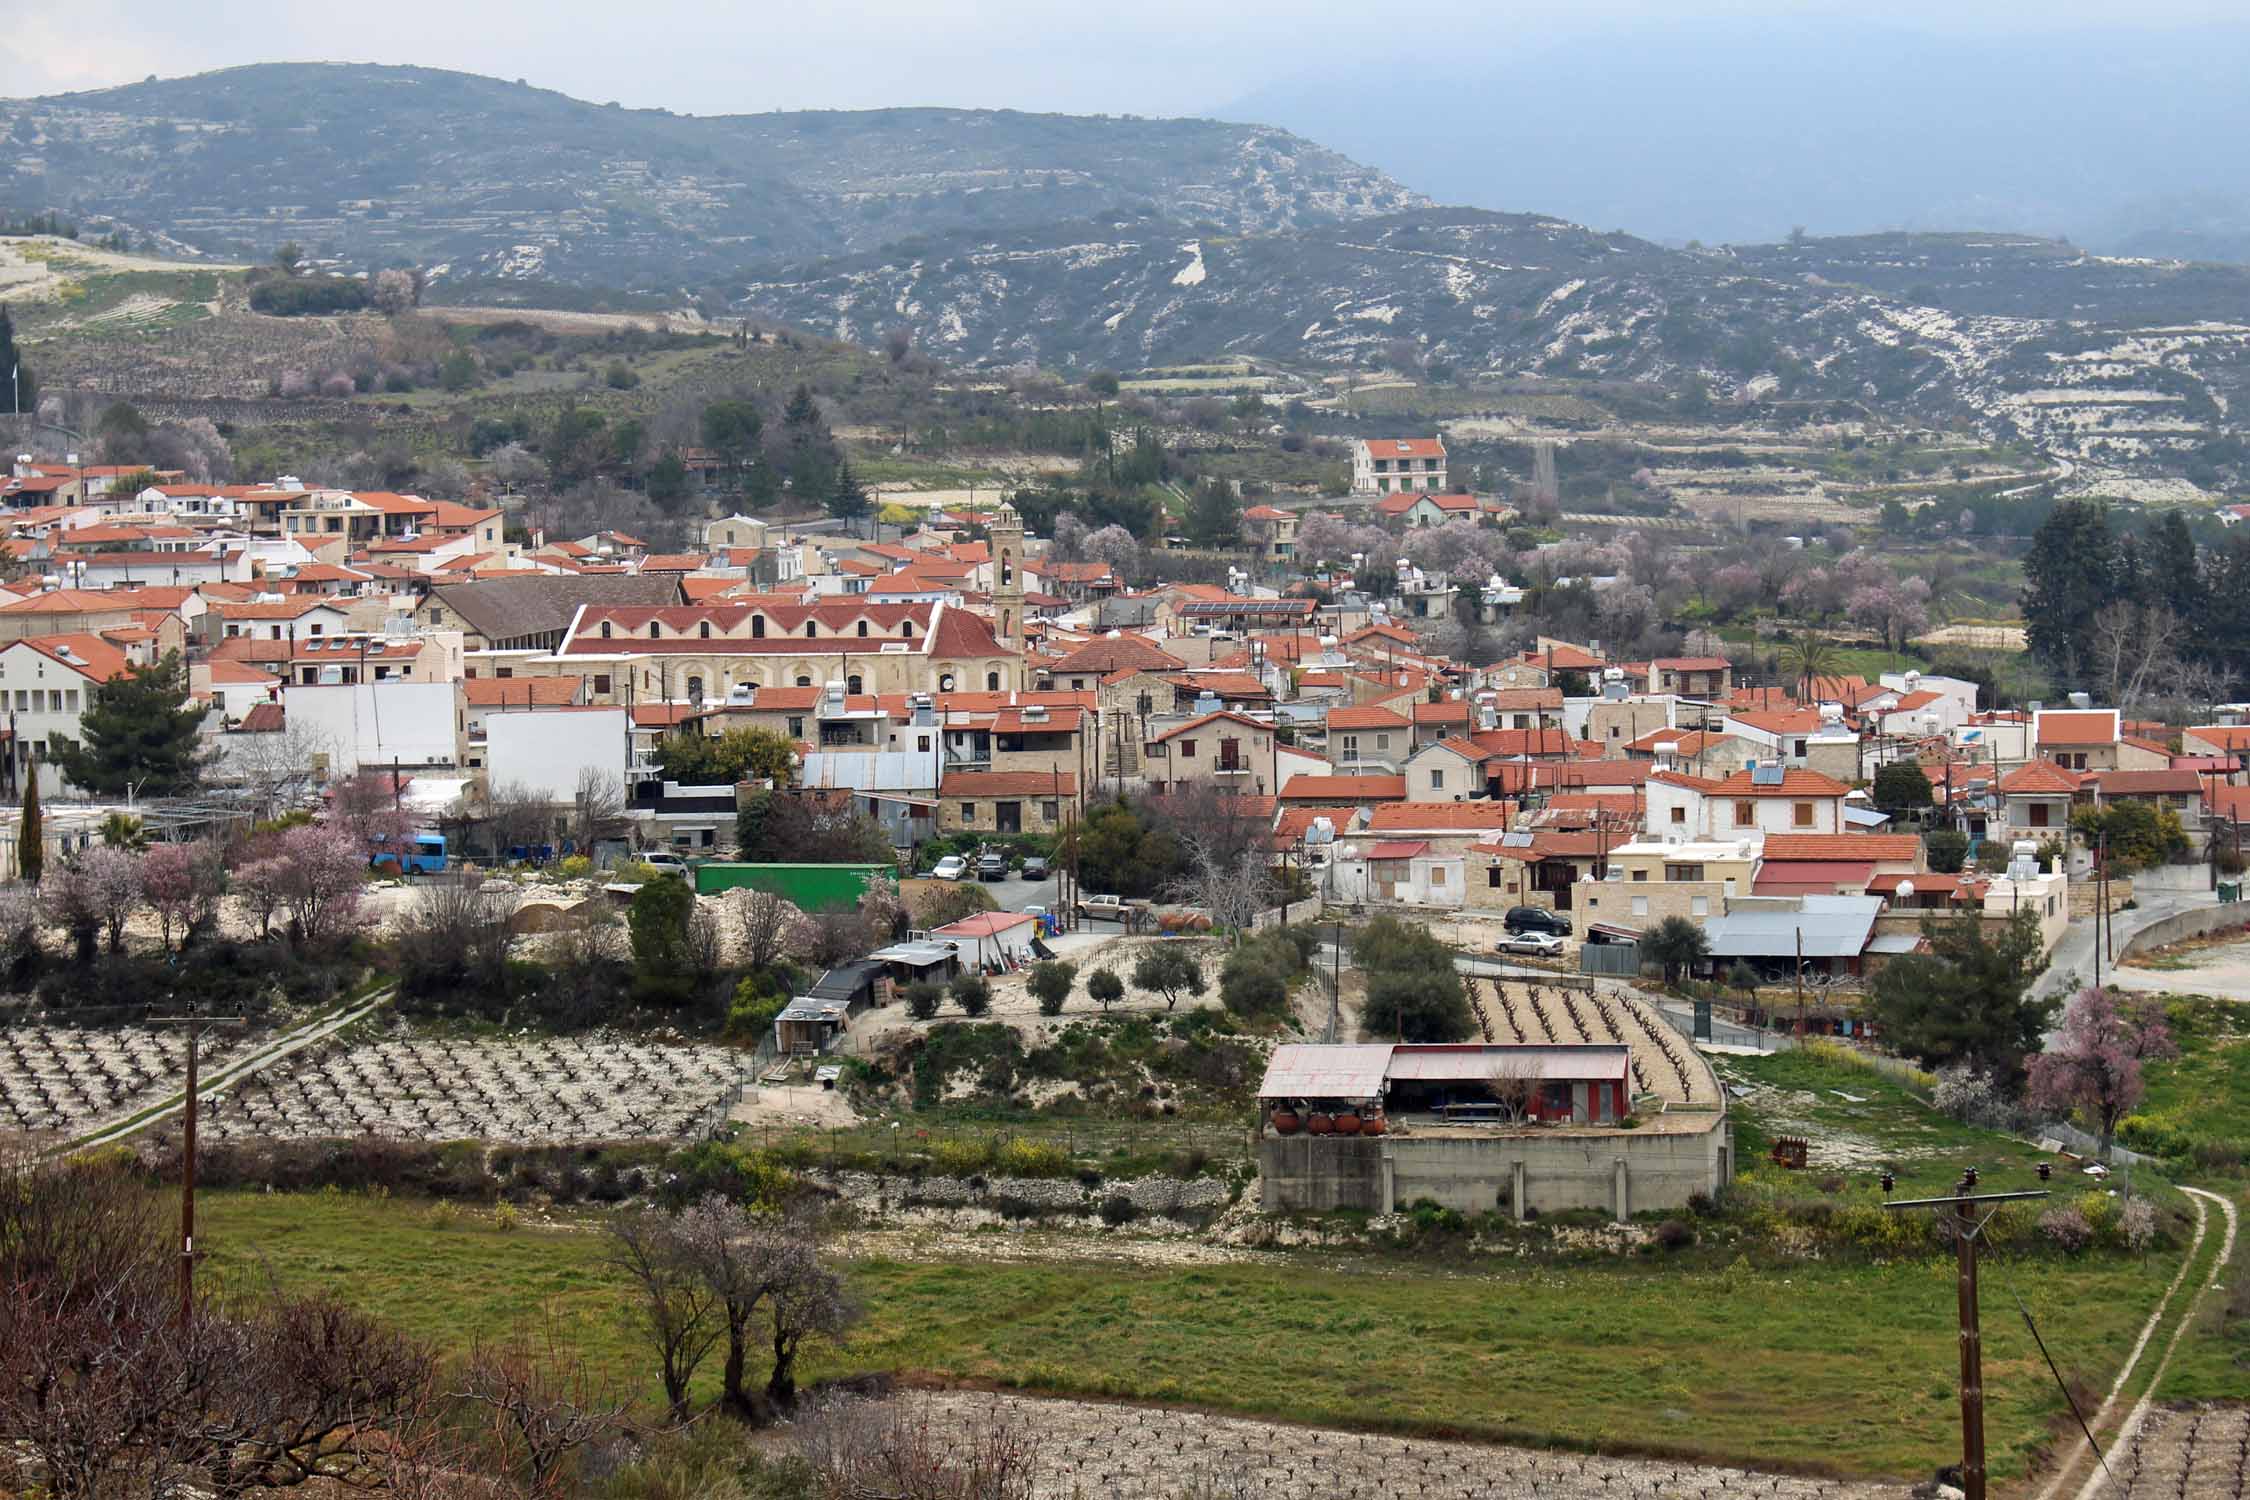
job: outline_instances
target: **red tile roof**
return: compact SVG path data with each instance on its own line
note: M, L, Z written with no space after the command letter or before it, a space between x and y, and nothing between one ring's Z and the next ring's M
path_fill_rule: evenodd
M1256 731L1269 732L1271 726L1235 712L1224 710L1207 714L1171 728L1150 738L1149 743L1162 742L1220 720L1225 720L1245 726Z
M236 732L251 733L281 733L287 728L284 704L268 701L253 704L244 714L235 728Z
M1325 720L1329 730L1355 730L1404 729L1411 727L1408 719L1386 708L1378 706L1345 707L1339 706L1329 710Z
M1371 457L1384 459L1409 458L1443 458L1446 452L1443 442L1437 438L1411 438L1407 439L1367 439L1366 446Z
M1804 861L1863 860L1880 863L1918 860L1921 841L1914 835L1873 834L1777 834L1766 835L1761 848L1767 860Z
M1788 796L1843 797L1850 787L1823 774L1809 770L1792 768L1787 770L1778 784L1758 784L1753 781L1751 772L1746 769L1711 784L1711 794L1725 797Z
M2033 760L2010 772L1999 781L1998 790L2004 794L2025 795L2074 795L2081 783L2080 776L2048 760Z
M131 663L125 653L99 635L87 633L69 633L27 638L13 644L29 648L95 682L105 682L129 670Z
M2096 746L2116 743L2119 737L2118 713L2114 710L2082 710L2078 711L2045 711L2037 716L2036 739L2039 746Z
M1410 859L1421 856L1428 851L1429 845L1427 841L1416 841L1400 840L1378 842L1369 848L1366 857L1371 860L1389 860Z
M2193 769L2166 769L2162 770L2111 770L2094 773L2090 777L2101 796L2193 795L2201 793L2205 787L2204 780Z

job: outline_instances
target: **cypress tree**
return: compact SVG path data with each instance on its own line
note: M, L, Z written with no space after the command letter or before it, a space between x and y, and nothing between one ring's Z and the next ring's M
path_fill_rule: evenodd
M14 339L12 321L5 304L0 304L0 401L9 402L7 409L10 413L36 411L38 388L30 368L21 364L21 358Z
M42 880L44 858L43 817L38 788L38 764L34 759L29 762L20 822L18 856L20 878L34 886Z

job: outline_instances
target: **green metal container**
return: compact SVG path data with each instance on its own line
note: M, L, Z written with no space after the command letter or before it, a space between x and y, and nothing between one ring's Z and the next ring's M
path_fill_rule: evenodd
M856 907L871 879L895 876L895 867L885 864L833 864L708 862L694 868L695 889L699 895L712 895L735 889L763 890L775 893L807 913L846 910Z

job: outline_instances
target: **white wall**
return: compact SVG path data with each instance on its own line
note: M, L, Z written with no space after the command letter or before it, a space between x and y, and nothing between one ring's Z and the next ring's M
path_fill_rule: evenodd
M576 795L581 771L590 767L610 777L621 789L629 732L628 709L612 708L488 712L484 719L487 785L520 784L556 803L569 803Z
M350 685L289 685L284 688L285 713L292 728L301 728L329 746L331 775L349 776L361 768L452 766L459 764L461 732L458 683L387 682Z

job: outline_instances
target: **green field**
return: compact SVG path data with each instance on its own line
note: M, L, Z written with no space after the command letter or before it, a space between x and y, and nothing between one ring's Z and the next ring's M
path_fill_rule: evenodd
M2178 1059L2145 1066L2146 1098L2121 1125L2119 1138L2134 1149L2154 1153L2201 1171L2239 1175L2250 1158L2250 1018L2239 1003L2199 996L2166 996L2171 1032L2181 1052Z
M1860 1474L1910 1475L1942 1456L1952 1427L1954 1320L1950 1262L1926 1257L1887 1265L1629 1257L1563 1265L1490 1260L1463 1265L1401 1257L1270 1257L1251 1264L1183 1267L1072 1259L1069 1240L1041 1235L1058 1260L862 1260L852 1278L869 1316L848 1351L818 1360L819 1373L883 1369L926 1379L987 1381L1050 1392L1189 1403L1291 1420L1659 1452ZM581 1219L504 1230L476 1212L440 1224L423 1205L360 1196L215 1193L204 1199L204 1239L217 1274L232 1288L323 1286L451 1350L551 1315L614 1378L648 1395L653 1384L628 1331L626 1300L601 1263L601 1241ZM2024 1296L2067 1369L2103 1384L2177 1262L2164 1256L1995 1265L1992 1284ZM2020 1473L2061 1407L2020 1322L1990 1317L1986 1337L1996 1472Z

